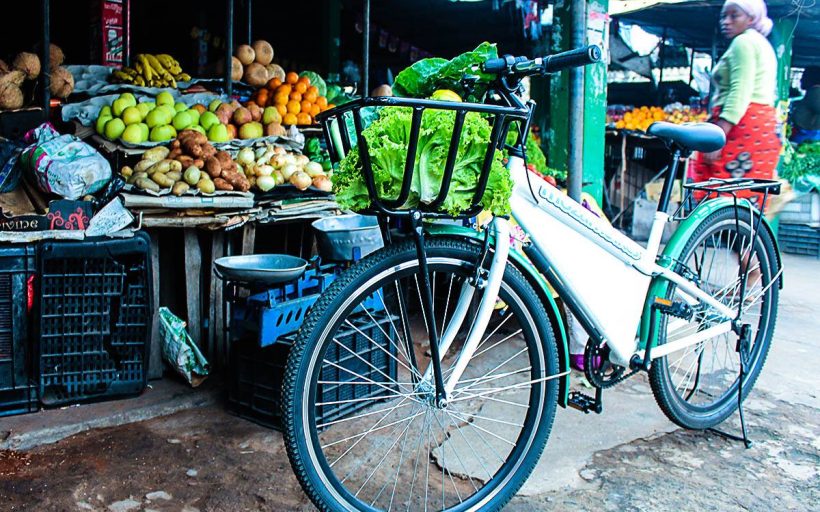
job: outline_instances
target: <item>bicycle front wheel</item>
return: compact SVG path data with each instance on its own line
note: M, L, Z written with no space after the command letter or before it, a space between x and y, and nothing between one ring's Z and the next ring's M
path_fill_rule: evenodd
M497 510L513 496L530 474L545 446L554 418L558 389L556 343L544 308L531 286L512 265L507 266L489 327L445 408L435 404L434 388L421 382L430 362L426 315L433 314L440 336L452 320L460 292L474 272L481 248L463 240L433 239L426 244L428 269L434 292L433 312L422 310L418 262L414 243L401 243L386 248L366 258L343 275L312 308L289 356L283 388L286 448L294 470L308 496L321 510ZM471 325L474 307L469 309L460 332L441 362L445 381Z
M695 231L685 246L678 261L679 269L688 268L699 280L701 288L734 310L742 308L740 323L751 325L751 344L745 358L743 392L743 400L754 384L766 360L776 321L779 287L779 268L774 243L770 234L762 225L756 237L752 235L758 216L751 216L748 209L738 208L739 223L734 208L725 208L712 213ZM730 331L654 361L650 371L650 383L657 402L668 418L684 428L701 429L712 427L728 418L738 408L739 365L738 336ZM664 316L660 323L659 345L696 333L724 320L707 306L698 306L691 321ZM747 285L744 302L740 304L740 272L745 273ZM667 298L674 300L686 300L678 289L671 285Z

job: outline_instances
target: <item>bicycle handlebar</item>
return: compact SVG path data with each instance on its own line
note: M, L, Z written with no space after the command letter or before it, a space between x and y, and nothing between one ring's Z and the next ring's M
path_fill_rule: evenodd
M597 45L590 45L585 47L567 51L541 58L531 59L524 57L514 57L509 55L489 60L484 63L483 70L488 73L526 75L532 75L557 72L572 67L579 67L601 61L602 51Z

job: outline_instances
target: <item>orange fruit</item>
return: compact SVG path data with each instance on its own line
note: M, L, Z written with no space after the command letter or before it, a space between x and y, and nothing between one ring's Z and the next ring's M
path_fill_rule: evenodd
M279 104L283 105L287 103L289 101L289 97L288 94L284 93L277 93L274 97L274 103L278 105Z
M301 105L301 111L304 112L309 113L312 107L312 103L310 101L304 100L303 100L300 105Z
M289 99L295 101L297 101L298 102L302 100L302 97L301 93L295 91L291 93L290 92Z
M321 109L318 105L314 104L311 108L310 110L310 114L313 118L314 117L320 113Z
M297 124L297 118L296 114L291 113L287 113L287 114L283 116L283 124L288 125L292 125Z
M319 96L314 103L316 103L320 108L325 109L326 109L327 105L328 105L327 98L323 96Z
M276 94L283 93L290 94L292 90L292 86L289 84L281 84L276 90Z
M312 124L311 116L308 114L304 112L297 114L297 124L300 125L308 125Z
M292 100L287 103L287 111L290 113L296 114L300 113L301 109L301 104L297 101Z
M279 87L282 83L281 79L277 78L279 77L275 77L271 79L270 79L267 84L267 88L271 90L274 90Z
M288 112L287 113L287 108L285 104L278 104L278 102L275 106L276 110L279 112L280 116L284 117Z
M306 83L300 81L294 85L294 90L302 94L306 92L307 88L307 84L304 84Z
M298 78L298 83L303 83L307 86L306 87L310 85L310 79L306 76L302 76Z
M286 77L285 82L289 84L295 84L299 81L299 77L296 73L291 71L287 73Z
M309 86L307 89L308 92L311 92L316 93L317 97L319 92L317 87L315 86Z
M267 89L260 89L257 94L256 97L255 102L261 106L267 104L269 96L268 91Z
M315 104L318 98L318 94L315 92L309 90L304 94L303 95L303 99L308 101Z

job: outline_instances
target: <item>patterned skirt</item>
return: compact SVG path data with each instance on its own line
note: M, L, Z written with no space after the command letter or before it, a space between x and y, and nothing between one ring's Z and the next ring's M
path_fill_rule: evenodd
M701 153L697 153L690 168L690 177L696 181L704 181L713 178L749 178L776 179L776 171L782 144L776 132L776 112L773 106L751 103L742 119L727 133L727 141L718 159L708 162ZM738 193L738 197L748 197L756 206L760 207L761 193L743 191ZM715 107L712 112L711 121L718 120L721 108ZM695 194L695 199L702 199L703 193Z

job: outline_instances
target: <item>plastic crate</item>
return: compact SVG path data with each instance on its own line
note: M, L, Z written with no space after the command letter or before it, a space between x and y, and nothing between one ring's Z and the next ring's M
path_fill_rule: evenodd
M149 239L143 232L132 238L76 242L48 242L41 245L39 263L39 304L37 316L37 336L39 343L39 390L43 405L56 405L140 394L146 386L152 321Z
M779 219L781 223L790 224L801 224L808 225L812 227L820 227L820 194L814 192L804 194L786 204L779 214Z
M267 427L281 430L281 388L286 361L295 335L291 335L268 347L259 347L254 339L237 340L232 343L230 358L230 373L228 377L228 403L232 411L240 416ZM379 381L385 378L379 371L395 380L397 373L395 345L386 339L382 330L390 332L389 322L397 320L382 313L372 313L376 321L372 321L369 316L363 315L352 321L357 329L340 330L336 339L357 354L356 356L335 343L329 347L325 359L332 361L349 372L328 365L324 366L319 380L331 382L347 382L359 380L353 373ZM376 385L334 385L319 385L317 401L325 403L382 396L389 393L389 388ZM345 404L332 404L319 407L316 412L318 424L335 420L372 405L373 401L364 400ZM370 339L383 344L388 353L373 345Z
M30 348L30 339L29 304L34 295L29 285L33 281L36 269L35 260L36 251L33 245L0 248L0 416L38 411L37 391Z
M820 258L820 227L816 227L800 224L779 223L778 238L780 248L782 252L786 253L810 256Z

